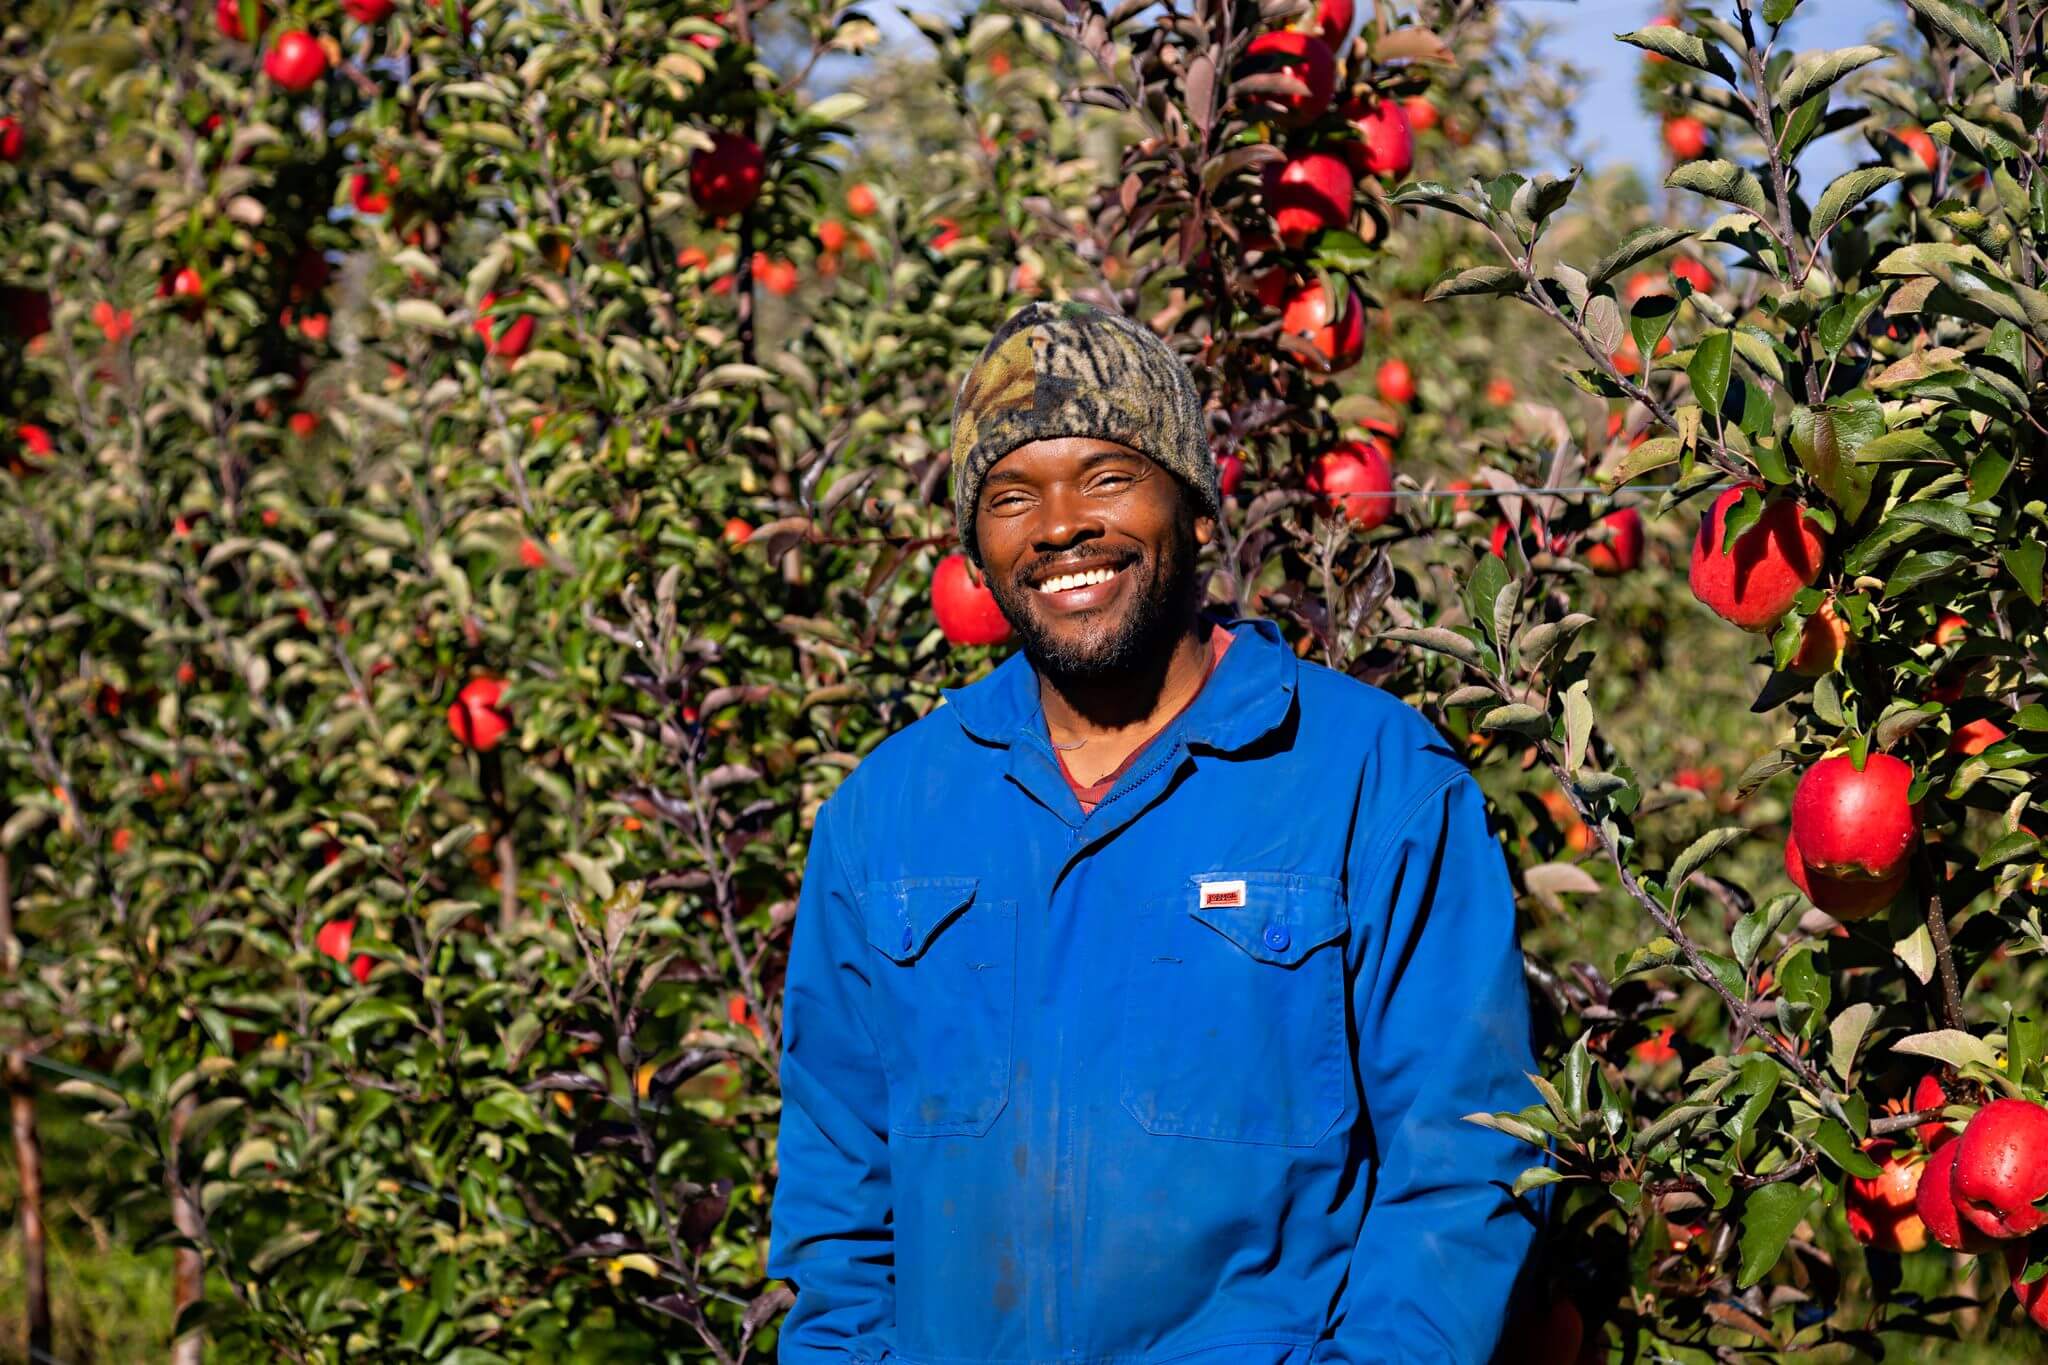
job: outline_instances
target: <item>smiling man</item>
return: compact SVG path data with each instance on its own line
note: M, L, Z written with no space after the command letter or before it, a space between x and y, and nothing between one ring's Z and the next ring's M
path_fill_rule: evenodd
M1198 393L1181 359L1145 328L1083 304L1030 304L999 328L958 392L952 448L958 529L1020 641L1018 653L875 750L818 813L795 924L784 1016L783 1111L769 1270L798 1290L779 1342L785 1365L1357 1365L1362 1362L1484 1362L1493 1350L1534 1223L1505 1188L1529 1162L1527 1148L1462 1116L1525 1104L1534 1067L1509 885L1474 783L1429 723L1401 703L1341 673L1298 660L1271 621L1205 615L1197 554L1215 535L1221 505Z

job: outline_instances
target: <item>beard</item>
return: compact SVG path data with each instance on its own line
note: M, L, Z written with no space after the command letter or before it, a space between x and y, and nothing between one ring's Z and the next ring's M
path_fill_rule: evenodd
M1024 655L1036 671L1061 688L1098 686L1156 668L1190 627L1199 608L1198 548L1189 517L1175 517L1173 532L1160 558L1133 562L1121 571L1131 577L1122 596L1126 604L1119 619L1106 622L1091 620L1078 628L1052 629L1041 612L1038 590L1023 583L986 580L1001 612L1010 623Z

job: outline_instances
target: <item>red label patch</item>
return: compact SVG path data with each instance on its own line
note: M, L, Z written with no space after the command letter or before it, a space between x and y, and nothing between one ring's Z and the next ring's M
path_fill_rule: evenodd
M1212 908L1243 907L1246 902L1246 886L1243 880L1226 881L1202 883L1200 887L1200 908Z

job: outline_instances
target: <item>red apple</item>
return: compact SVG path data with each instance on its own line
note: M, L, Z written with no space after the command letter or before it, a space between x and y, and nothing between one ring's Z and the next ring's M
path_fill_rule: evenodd
M1698 119L1691 116L1678 116L1665 119L1663 127L1663 141L1678 160L1691 160L1701 157L1708 148L1708 133L1704 124Z
M1390 461L1378 442L1345 441L1321 456L1309 474L1308 488L1321 496L1322 511L1340 511L1361 531L1369 531L1385 523L1393 513L1393 473Z
M1911 1095L1909 1107L1912 1111L1936 1110L1945 1107L1949 1098L1937 1072L1928 1072L1919 1079ZM1931 1152L1945 1146L1958 1136L1942 1119L1934 1119L1917 1126L1914 1131L1918 1140Z
M1336 65L1329 48L1322 39L1306 33L1282 30L1261 34L1247 47L1246 56L1252 71L1287 75L1301 82L1309 91L1306 95L1282 94L1266 97L1262 102L1278 111L1276 120L1284 127L1297 128L1312 123L1328 110L1335 85Z
M216 0L215 9L216 23L223 35L234 41L246 41L247 35L242 22L240 0ZM259 33L265 29L270 21L270 14L259 4L254 7L256 27Z
M294 435L302 439L310 438L318 430L318 417L312 412L303 410L292 413L288 420L288 427Z
M1938 167L1938 149L1933 139L1923 128L1909 125L1893 129L1892 136L1902 143L1913 153L1930 173Z
M350 201L355 211L365 215L383 214L391 206L388 194L376 187L376 182L370 174L359 172L351 175L349 182ZM395 168L389 168L384 177L387 183L396 183L397 173Z
M878 199L873 189L865 183L858 183L849 188L846 197L846 203L849 213L858 218L870 217L878 210Z
M0 159L10 163L21 161L26 149L26 135L22 124L13 116L0 116Z
M449 727L459 743L480 751L487 751L496 747L511 729L511 717L497 705L506 685L505 680L486 674L479 674L472 678L463 688L447 713Z
M1962 1218L1954 1197L1953 1177L1959 1150L1958 1143L1948 1142L1932 1152L1925 1162L1916 1194L1915 1209L1931 1238L1942 1247L1972 1255L1988 1251L1999 1244Z
M1860 773L1847 754L1822 759L1804 772L1793 795L1791 834L1809 871L1851 880L1885 881L1903 873L1919 838L1919 817L1907 797L1914 778L1911 766L1890 754L1871 754Z
M1891 1153L1891 1144L1882 1140L1866 1144L1866 1152L1881 1165L1877 1177L1850 1177L1845 1192L1845 1213L1850 1232L1864 1245L1899 1254L1919 1251L1927 1241L1927 1228L1916 1210L1916 1196L1923 1164L1917 1159Z
M1840 921L1851 922L1862 920L1888 907L1904 887L1907 874L1901 871L1886 879L1840 878L1814 872L1802 856L1795 839L1787 837L1783 855L1786 874L1796 887L1814 906Z
M1397 407L1409 405L1417 395L1411 367L1403 359L1391 358L1381 363L1376 373L1376 389L1382 400Z
M1730 554L1722 552L1726 515L1742 498L1744 486L1724 490L1701 521L1692 550L1689 578L1694 596L1724 619L1747 631L1769 633L1789 609L1798 591L1819 577L1826 542L1824 536L1798 503L1787 499L1768 503L1760 520L1737 538Z
M1239 457L1233 454L1226 454L1217 458L1219 495L1226 497L1234 495L1242 480L1243 462Z
M1314 29L1332 49L1340 49L1348 39L1355 20L1355 0L1318 0L1312 19Z
M1428 98L1421 96L1412 96L1402 99L1401 106L1409 121L1411 133L1427 131L1436 127L1441 119L1438 109Z
M2012 1243L2005 1246L2003 1257L2015 1298L2037 1328L2048 1332L2048 1276L2023 1285L2021 1279L2028 1261L2028 1246L2024 1243Z
M353 917L341 917L328 921L316 934L316 948L322 953L337 961L347 961L352 943L352 936L356 921ZM366 983L375 964L368 955L358 954L350 964L350 971L359 983Z
M1799 643L1787 666L1788 671L1803 677L1818 678L1834 670L1838 665L1849 638L1848 626L1829 599L1803 623Z
M934 616L949 643L958 646L997 644L1009 639L1012 627L1002 613L991 590L975 573L964 553L954 553L943 558L934 570L931 593Z
M1282 312L1282 330L1291 334L1306 337L1325 360L1331 371L1339 371L1356 364L1362 355L1364 339L1363 309L1357 290L1347 291L1343 314L1333 319L1333 307L1329 292L1319 281L1311 280L1289 298Z
M529 537L521 540L517 553L520 563L528 569L540 569L547 565L547 555L538 542Z
M369 24L381 23L390 17L396 7L395 0L342 0L342 8L352 18L362 23Z
M1999 1098L1984 1106L1971 1118L1955 1147L1954 1196L1964 1220L1988 1237L2003 1240L2026 1237L2048 1222L2048 1214L2034 1205L2048 1193L2048 1109L2027 1099Z
M165 291L169 297L193 303L203 299L206 293L206 287L203 278L196 269L188 266L179 268L171 277Z
M1697 292L1711 292L1716 282L1713 273L1706 265L1690 257L1679 257L1670 264L1669 272L1673 277L1687 281Z
M722 529L723 539L729 544L735 546L745 544L750 537L753 529L745 520L735 517L727 520Z
M1351 170L1341 158L1320 151L1297 154L1282 162L1267 162L1264 171L1265 199L1281 240L1291 248L1300 248L1311 236L1325 229L1342 226L1349 221L1355 184Z
M1981 753L2007 736L2007 731L1988 718L1978 718L1959 726L1953 731L1948 746L1950 752L1966 756L1973 756Z
M264 60L264 70L280 87L291 92L303 92L316 83L327 71L328 58L317 40L305 30L294 29L283 32L275 39Z
M22 459L26 464L36 464L48 459L55 453L54 439L46 428L36 424L22 423L15 428Z
M929 240L930 247L936 251L942 250L958 239L961 234L956 220L945 216L936 216L933 221L939 225L939 230L933 234Z
M1577 558L1595 573L1604 576L1616 576L1633 571L1640 565L1644 546L1644 523L1638 510L1625 506L1602 517L1599 524L1608 530L1608 538L1604 541L1588 543Z
M1413 130L1408 112L1401 101L1374 96L1347 104L1344 113L1359 135L1359 142L1345 145L1357 175L1403 177L1413 167Z
M1513 402L1517 396L1513 382L1501 376L1495 376L1488 381L1485 390L1486 401L1491 405L1497 407L1504 407Z
M691 196L700 209L710 217L723 217L743 211L754 203L761 189L765 164L761 149L749 136L720 132L712 135L712 147L693 154L689 164L688 179Z
M1629 1050L1633 1057L1651 1066L1656 1066L1677 1058L1679 1054L1672 1041L1675 1033L1675 1026L1665 1025L1658 1033L1635 1044Z
M821 221L816 230L816 235L822 249L827 252L836 252L843 247L847 238L847 230L844 224L829 218Z
M490 314L501 297L494 293L486 293L479 302L474 329L485 342L487 354L515 361L529 348L538 320L531 314L520 314L501 321L494 327Z

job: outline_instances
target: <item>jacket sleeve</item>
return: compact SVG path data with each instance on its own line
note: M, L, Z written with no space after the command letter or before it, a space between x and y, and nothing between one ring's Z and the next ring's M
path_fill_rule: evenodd
M779 1360L785 1365L875 1365L888 1359L895 1326L893 1241L885 1079L867 1019L866 942L859 924L855 890L835 841L832 802L819 810L799 897L785 984L781 1076L783 1103L778 1146L779 1177L771 1213L770 1276L791 1280L797 1297L779 1332Z
M1537 1097L1525 1074L1535 1070L1511 887L1475 782L1462 770L1434 788L1351 870L1354 924L1365 928L1365 946L1351 991L1358 1032L1357 1072L1368 1120L1375 1175L1348 1274L1316 1359L1319 1365L1418 1362L1482 1365L1496 1347L1513 1287L1537 1229L1507 1193L1518 1172L1545 1159L1533 1148L1461 1117L1472 1112L1520 1109ZM1546 1188L1530 1201L1547 1214Z

